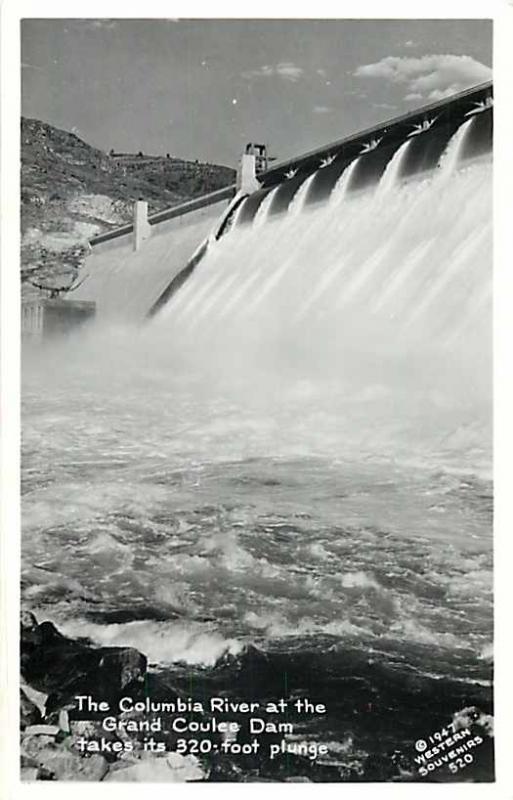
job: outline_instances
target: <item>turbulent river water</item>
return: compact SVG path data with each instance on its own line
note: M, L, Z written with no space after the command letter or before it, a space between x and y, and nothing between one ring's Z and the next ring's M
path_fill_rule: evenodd
M490 165L483 161L401 185L388 173L374 191L347 196L341 181L335 201L312 210L293 208L282 219L266 221L264 208L250 230L235 225L214 247L185 286L152 325L137 330L118 326L89 331L63 342L25 349L23 369L23 600L38 614L54 621L64 633L104 644L135 645L177 683L216 681L234 696L260 697L304 693L328 704L324 722L299 723L299 737L329 743L327 763L359 776L370 753L411 752L415 740L469 704L491 710L492 652L492 529L490 347Z

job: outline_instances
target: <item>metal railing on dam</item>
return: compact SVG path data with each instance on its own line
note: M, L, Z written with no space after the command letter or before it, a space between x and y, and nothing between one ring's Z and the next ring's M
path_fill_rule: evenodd
M297 158L281 163L259 176L261 187L246 200L237 216L237 225L253 223L261 207L265 208L269 217L286 212L301 191L303 206L329 199L347 168L351 165L351 180L348 187L349 191L362 189L378 183L393 155L405 142L409 142L407 153L401 164L400 179L418 176L436 168L451 138L466 120L475 119L460 155L463 162L492 150L492 83L487 83L440 102L431 104L305 154Z
M425 120L436 116L437 127L447 124L453 126L457 120L462 121L466 113L472 109L474 103L486 103L493 91L493 83L489 81L438 101L425 105L414 110L387 120L383 122L308 152L297 157L280 162L259 176L260 181L264 187L271 187L286 179L287 172L292 169L303 172L309 172L324 159L334 155L338 158L350 159L356 156L367 142L377 138L384 146L402 141L410 134L414 125L421 125Z
M174 218L211 205L216 204L224 200L229 200L235 196L236 192L236 185L230 186L171 207L162 211L152 214L148 216L148 222L150 226L157 225L161 223ZM107 232L97 235L89 240L89 243L92 247L132 233L134 229L133 222Z

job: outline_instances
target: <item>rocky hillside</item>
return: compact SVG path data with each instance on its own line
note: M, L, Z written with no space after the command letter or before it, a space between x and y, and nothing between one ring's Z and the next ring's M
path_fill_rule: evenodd
M33 279L42 283L69 278L84 256L88 239L96 234L117 227L131 220L133 200L146 199L151 213L229 185L235 181L235 171L227 167L205 163L185 161L168 156L151 156L144 154L107 154L87 144L75 135L38 120L22 118L21 129L21 224L22 242L21 251L22 281Z

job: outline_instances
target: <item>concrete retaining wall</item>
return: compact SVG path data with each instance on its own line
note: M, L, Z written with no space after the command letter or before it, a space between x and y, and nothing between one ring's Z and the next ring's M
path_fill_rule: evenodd
M228 208L230 199L223 200L162 221L151 227L151 235L134 251L133 231L93 244L91 254L86 261L83 283L73 293L73 299L95 301L98 320L122 320L136 323L142 322L178 274L183 270Z

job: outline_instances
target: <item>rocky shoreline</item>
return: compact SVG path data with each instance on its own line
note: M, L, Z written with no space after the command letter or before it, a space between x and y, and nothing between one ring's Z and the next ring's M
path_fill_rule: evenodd
M136 711L118 713L117 721L123 720L121 731L107 732L102 725L104 714L94 711L80 711L77 696L91 696L115 708L122 697L131 697L134 703L164 703L187 699L184 691L170 685L149 670L146 656L132 647L95 647L89 641L66 638L50 621L39 623L32 613L25 611L21 617L21 679L20 690L21 780L148 782L166 782L311 781L307 774L292 777L282 774L283 765L277 766L273 776L262 775L258 764L217 754L208 756L182 755L173 750L178 735L165 729L153 737L165 745L165 752L159 755L143 750L144 734L126 721L140 722L149 715ZM80 752L79 740L102 741L102 753ZM313 769L308 759L295 758L296 765L305 773ZM323 779L339 780L338 773L328 770ZM188 719L205 720L205 714L196 712L188 715ZM286 764L290 768L290 756Z
M67 638L49 621L39 623L31 612L25 611L21 618L21 678L20 691L21 781L52 780L65 781L162 782L390 782L419 781L418 770L413 761L415 751L393 748L369 752L360 769L338 767L332 764L289 753L273 760L263 755L235 755L225 752L221 745L227 734L217 731L212 714L205 710L208 698L214 696L251 699L263 696L279 696L272 684L287 672L292 681L292 663L283 666L270 662L268 656L255 648L248 648L241 662L226 656L213 672L200 676L170 675L149 669L146 656L133 647L97 647L88 640ZM427 781L468 780L490 780L493 773L492 718L482 704L483 697L462 692L446 704L435 686L427 691L419 686L415 692L417 706L431 712L432 725L442 725L445 715L435 709L438 704L460 709L452 721L480 735L485 743L480 749L479 768L472 777L469 769L464 778L436 773L428 777ZM207 736L213 745L208 753L176 753L178 740L183 734L175 732L163 716L164 724L151 727L152 714L140 709L158 708L160 704L190 704L191 698L198 702L187 713L187 720L200 723L212 732ZM115 725L105 730L105 710L76 702L80 696L89 696L115 716ZM348 677L345 684L346 702L358 707L358 698L349 688ZM227 715L217 715L217 720L243 722L231 709ZM130 697L130 711L119 710L120 700ZM272 734L264 734L261 739L266 745L279 740ZM246 741L245 731L239 731L235 738L241 744ZM148 750L146 743L150 736L159 747ZM342 711L341 736L346 725ZM323 681L325 693L330 691Z
M137 650L129 647L94 647L84 641L76 641L63 636L51 622L39 623L32 613L24 612L21 619L21 684L20 689L21 779L25 781L41 780L82 781L153 781L180 782L206 779L208 774L195 757L168 752L163 758L142 752L140 739L130 733L123 734L133 738L133 751L128 754L114 748L104 753L81 753L77 747L78 740L84 737L93 741L103 738L112 746L119 736L102 731L99 713L85 715L77 710L76 696L91 695L113 704L123 695L143 698L148 692L153 696L177 696L172 687L165 686L147 671L147 658Z

